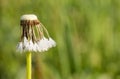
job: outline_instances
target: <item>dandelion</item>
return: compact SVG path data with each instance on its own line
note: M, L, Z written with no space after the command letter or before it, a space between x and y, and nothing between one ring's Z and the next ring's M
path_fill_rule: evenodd
M21 22L20 20L21 30L22 32L20 41L17 46L17 51L22 52L30 51L37 52L42 52L46 51L50 48L55 47L56 45L55 41L51 38L47 30L42 23L38 20L36 15L30 14L29 15L25 15L21 16ZM47 35L47 37L44 36ZM47 34L44 34L45 33Z
M31 79L31 72L32 74L31 69L32 68L31 61L31 52L41 52L48 51L48 49L49 49L56 46L56 45L55 41L51 38L47 30L44 26L38 19L36 15L32 14L29 14L21 16L20 22L20 26L22 27L20 27L22 32L21 33L21 37L20 41L17 46L17 51L22 52L26 52L26 63L27 61L26 76L27 78L25 79Z

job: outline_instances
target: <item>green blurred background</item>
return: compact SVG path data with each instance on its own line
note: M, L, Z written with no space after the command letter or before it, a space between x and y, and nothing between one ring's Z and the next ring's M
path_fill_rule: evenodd
M57 42L57 46L44 53L33 53L32 63L33 67L32 69L33 73L32 75L33 79L120 79L120 23L120 0L1 0L0 3L0 79L25 79L26 73L26 60L24 52L23 54L16 52L16 46L20 38L20 19L21 15L26 14L36 14L41 22L45 25L49 32L52 38Z

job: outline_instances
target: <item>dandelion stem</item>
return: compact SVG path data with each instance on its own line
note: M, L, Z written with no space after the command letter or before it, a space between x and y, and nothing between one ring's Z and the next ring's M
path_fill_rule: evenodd
M32 56L31 52L27 52L26 55L27 68L26 69L26 79L32 79L31 76L31 72L32 74L31 70L32 66L31 61L31 54Z

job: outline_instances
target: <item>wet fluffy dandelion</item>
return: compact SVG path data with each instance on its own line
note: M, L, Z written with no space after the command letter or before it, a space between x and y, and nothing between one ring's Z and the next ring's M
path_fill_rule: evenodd
M38 19L36 15L32 14L27 14L29 15L25 15L21 16L20 27L21 25L21 32L22 30L21 34L21 38L20 41L17 46L17 51L22 52L30 51L37 52L42 52L46 51L51 48L56 46L56 45L55 41L51 38L47 30L44 26ZM47 37L44 36L47 35ZM45 33L47 34L44 34Z

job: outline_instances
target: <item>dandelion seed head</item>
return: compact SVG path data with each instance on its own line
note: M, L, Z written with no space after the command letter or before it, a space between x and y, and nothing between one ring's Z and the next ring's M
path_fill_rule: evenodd
M48 49L56 46L56 42L51 38L47 30L44 26L38 19L36 15L32 14L25 14L27 15L22 15L20 19L20 25L22 29L21 31L22 31L21 37L20 41L17 46L17 51L23 52L30 51L37 52L41 52L48 51ZM47 39L46 36L43 35L47 35ZM44 34L45 33L47 34Z

